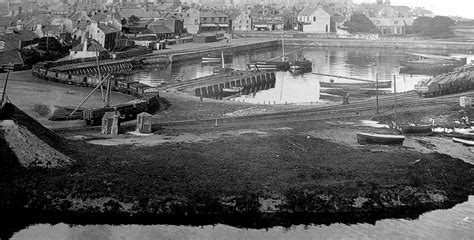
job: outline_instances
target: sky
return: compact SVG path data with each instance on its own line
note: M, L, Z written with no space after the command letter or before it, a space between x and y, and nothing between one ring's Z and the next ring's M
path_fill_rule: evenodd
M391 0L391 5L403 5L411 7L416 7L420 6L432 11L437 15L453 16L457 16L474 19L474 0ZM354 3L372 3L376 2L376 0L353 0Z

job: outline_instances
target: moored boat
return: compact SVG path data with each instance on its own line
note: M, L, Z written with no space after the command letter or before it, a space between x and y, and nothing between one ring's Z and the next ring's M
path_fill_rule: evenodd
M379 81L378 84L376 82L370 83L371 82L357 83L344 83L324 82L320 82L320 87L329 88L344 88L349 89L368 88L377 88L377 86L382 89L387 88L391 88L392 86L392 82L390 81Z
M457 67L464 66L466 63L466 58L462 58L460 59L433 59L411 60L400 60L400 65L405 68L403 71L408 72L411 70L414 70L420 72L448 72L452 70Z
M474 146L474 141L470 140L463 139L454 137L452 139L454 142L461 143L465 145L472 146Z
M358 132L357 135L357 142L362 145L372 144L381 145L402 145L405 139L405 136L401 135L384 134L364 133Z
M398 127L400 128L400 129L403 134L431 134L432 132L432 126L430 125L415 125L417 126L409 125L403 125Z
M474 133L465 133L455 132L451 134L453 135L452 136L456 138L461 139L467 140L474 141Z
M310 60L304 59L300 59L302 60L294 60L289 62L290 70L291 72L296 73L308 72L312 71L312 63Z
M259 71L266 70L272 70L277 71L275 70L285 71L289 70L290 67L289 62L285 61L260 61L246 65L249 70L255 70Z

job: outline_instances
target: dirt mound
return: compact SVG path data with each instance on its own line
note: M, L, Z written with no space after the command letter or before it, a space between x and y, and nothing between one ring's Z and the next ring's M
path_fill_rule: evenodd
M5 157L2 150L2 159L11 159L13 154L21 165L27 167L42 167L51 168L64 166L72 162L71 159L53 147L51 146L61 146L63 139L59 136L44 127L35 120L8 102L0 110L0 141L3 149L7 149Z

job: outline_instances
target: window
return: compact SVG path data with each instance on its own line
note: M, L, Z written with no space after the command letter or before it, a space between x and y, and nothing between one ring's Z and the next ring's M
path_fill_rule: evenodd
M205 17L202 19L205 21L208 19Z
M313 22L316 22L316 17L314 16L313 18Z
M190 17L190 14L188 12L187 17Z
M195 19L195 25L198 25L198 19Z
M395 19L394 24L398 24L399 22L400 21L396 20Z

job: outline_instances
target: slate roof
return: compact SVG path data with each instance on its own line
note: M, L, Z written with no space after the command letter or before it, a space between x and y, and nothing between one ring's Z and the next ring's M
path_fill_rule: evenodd
M127 19L133 15L140 18L151 18L160 17L158 13L154 11L146 11L145 9L139 8L131 9L133 8L124 8L120 10L119 14L120 14L122 18L127 18Z
M119 32L120 31L112 27L102 23L99 23L98 26L98 28L104 32L106 34Z
M46 25L42 30L44 34L48 33L59 34L61 32L62 28L62 26L60 25Z
M16 30L15 29L14 34L18 35L18 36L21 41L32 41L38 37L34 32L27 30Z
M303 16L310 16L319 8L315 7L307 7L303 9L298 15Z
M153 25L149 27L151 28L151 30L156 34L168 34L175 33L167 27L163 25Z
M0 17L0 27L4 27L11 26L11 18L9 17Z

